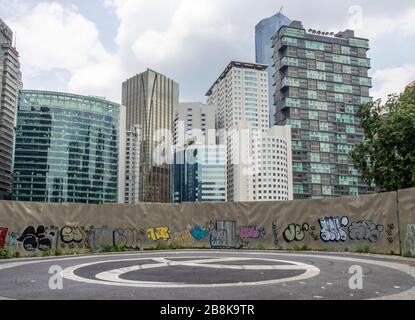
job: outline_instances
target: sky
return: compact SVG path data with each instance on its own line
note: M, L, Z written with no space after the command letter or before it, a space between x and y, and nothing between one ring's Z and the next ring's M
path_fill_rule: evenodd
M292 20L302 21L305 29L316 29L324 31L339 31L351 28L355 30L356 36L370 38L372 69L370 74L375 82L371 94L374 98L386 98L388 94L402 92L405 86L415 78L415 0L384 0L214 0L0 0L0 16L15 32L23 76L24 89L50 90L105 97L115 102L120 102L122 81L149 68L164 74L180 84L180 98L182 102L197 101L206 102L206 92L231 60L255 62L255 25L262 19L271 16L280 10Z

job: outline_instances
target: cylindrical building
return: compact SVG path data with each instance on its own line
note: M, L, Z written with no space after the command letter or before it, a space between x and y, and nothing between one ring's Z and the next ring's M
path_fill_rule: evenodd
M119 105L100 98L53 92L24 90L20 92L17 118L13 200L58 203L87 203L94 204L123 202L125 172L125 109Z

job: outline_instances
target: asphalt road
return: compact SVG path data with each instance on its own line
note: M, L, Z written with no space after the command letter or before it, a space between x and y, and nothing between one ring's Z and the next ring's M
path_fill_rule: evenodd
M0 299L85 300L101 299L108 300L277 300L313 300L332 299L349 300L372 299L415 299L415 260L392 257L373 256L369 255L306 253L292 253L248 251L223 251L203 250L201 251L170 251L116 254L7 260L0 262ZM350 279L354 274L349 273L352 266L359 266L363 272L362 289L351 289L349 285ZM58 286L61 282L62 288L50 289ZM60 283L59 274L63 277Z

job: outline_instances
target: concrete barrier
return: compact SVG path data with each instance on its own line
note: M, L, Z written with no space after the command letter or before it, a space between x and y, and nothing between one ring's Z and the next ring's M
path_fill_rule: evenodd
M415 188L396 192L354 197L302 201L259 203L198 203L176 205L171 204L106 205L98 206L94 205L70 204L59 205L0 201L0 248L26 255L48 253L53 253L57 250L65 252L88 252L96 250L107 250L112 247L124 250L137 250L145 248L162 248L167 246L185 248L216 248L317 250L383 253L388 254L410 253L415 255Z

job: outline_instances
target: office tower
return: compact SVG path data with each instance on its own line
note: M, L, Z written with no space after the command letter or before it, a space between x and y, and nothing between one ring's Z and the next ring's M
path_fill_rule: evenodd
M253 144L253 151L254 175L252 181L252 187L250 190L249 199L255 201L274 201L293 200L292 169L292 165L291 126L273 126L264 134L256 138L256 140Z
M191 103L180 103L174 115L173 126L173 142L175 146L183 146L196 139L197 138L206 140L206 144L216 144L216 139L214 131L215 129L215 109L204 104L196 102ZM211 129L211 135L207 135Z
M124 82L122 88L122 104L127 107L127 126L135 125L139 126L141 138L140 145L140 152L139 202L162 203L169 203L171 200L170 194L171 156L171 137L160 137L161 129L167 134L166 130L171 134L174 110L177 109L179 102L179 85L174 81L161 74L149 69L146 71L131 78Z
M355 37L353 30L347 30L336 34L312 30L306 31L300 22L292 22L289 26L282 27L274 38L275 53L274 58L277 71L275 75L276 91L275 99L277 107L276 120L278 124L288 124L292 126L292 133L294 194L296 199L315 198L366 194L372 190L363 182L359 173L354 167L351 159L348 154L355 146L363 141L364 132L359 126L359 120L355 115L360 105L373 100L368 94L372 83L368 75L371 60L367 58L369 40Z
M27 90L22 90L19 95L18 114L17 119L13 199L17 201L25 201L59 203L82 203L95 204L124 202L125 170L125 108L117 104L101 99L64 93Z
M267 66L265 65L232 61L212 86L207 93L209 105L216 108L216 124L218 131L219 143L227 147L227 195L228 201L263 201L290 200L292 196L290 190L290 177L289 152L289 134L284 130L270 130L268 118L269 111L268 100L268 87ZM259 199L260 189L265 181L272 186L266 196ZM265 166L261 166L262 161L258 151L270 156ZM280 193L280 199L278 199L278 192L283 190L284 194ZM268 153L267 149L275 148L275 150ZM281 151L281 147L285 151L277 156ZM276 182L280 179L279 188ZM268 183L269 177L272 183Z
M173 202L177 203L188 202L222 202L226 201L226 151L225 147L216 144L215 118L215 109L201 103L181 103L175 113L173 128L174 154L173 177L172 189Z
M173 203L194 202L226 202L226 150L225 146L219 145L200 145L194 144L178 148L175 152L173 171Z
M268 71L268 95L270 115L270 120L269 127L275 125L275 121L274 117L276 109L274 102L274 98L275 88L273 80L275 69L273 58L274 52L272 39L275 34L282 26L291 24L291 20L282 14L278 13L270 17L262 20L256 25L255 30L256 63L263 64L268 66L267 73Z
M126 160L125 191L125 204L135 204L139 203L139 183L140 146L140 130L138 126L132 125L126 132Z
M19 58L19 54L13 46L13 34L10 28L0 19L0 200L5 199L10 199L12 190L13 157L14 151L15 127L17 103L18 91L22 88Z

